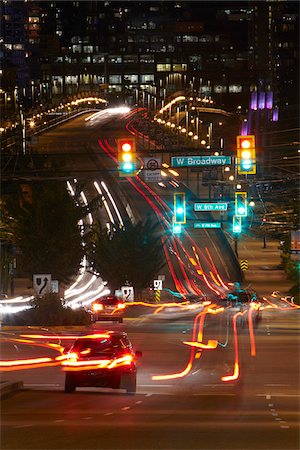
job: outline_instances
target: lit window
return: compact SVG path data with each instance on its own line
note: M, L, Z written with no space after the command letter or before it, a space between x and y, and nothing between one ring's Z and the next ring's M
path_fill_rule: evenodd
M121 79L121 75L110 75L109 78L109 84L121 84L122 80Z
M141 75L141 83L148 83L154 81L154 74L148 74L144 75Z
M199 91L200 93L207 94L211 93L211 87L207 85L202 85L201 87L200 85Z
M92 62L95 63L104 63L104 56L94 55L92 58Z
M187 71L187 64L173 64L173 71Z
M135 75L125 75L124 78L124 83L128 82L133 83L138 83L138 75L134 74Z
M223 93L227 92L227 86L221 85L215 85L214 88L214 92L217 93Z
M238 93L242 92L242 85L229 85L229 92L232 93Z
M190 35L183 35L182 38L182 42L198 42L198 36Z
M93 53L93 46L83 46L83 52L86 53Z
M122 63L122 56L118 55L114 55L116 56L110 56L108 59L108 61L109 63L120 64Z
M141 55L140 58L140 63L154 63L154 56L150 55Z
M167 71L171 71L171 64L157 64L157 71L160 72Z

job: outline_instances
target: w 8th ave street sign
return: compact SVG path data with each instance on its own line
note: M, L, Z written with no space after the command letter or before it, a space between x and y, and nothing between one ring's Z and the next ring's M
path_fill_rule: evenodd
M223 203L219 202L221 203L194 203L194 211L227 211L227 203Z
M175 157L171 157L171 167L194 167L209 166L213 166L226 165L231 164L231 157L227 156L179 156Z

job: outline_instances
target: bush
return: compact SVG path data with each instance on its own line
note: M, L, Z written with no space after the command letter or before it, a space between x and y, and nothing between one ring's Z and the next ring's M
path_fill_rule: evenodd
M54 293L50 293L40 298L38 297L34 299L31 303L32 308L28 310L12 315L4 316L3 321L6 325L31 326L59 326L82 325L89 325L91 324L89 313L83 309L74 310L68 307L65 307L58 295Z

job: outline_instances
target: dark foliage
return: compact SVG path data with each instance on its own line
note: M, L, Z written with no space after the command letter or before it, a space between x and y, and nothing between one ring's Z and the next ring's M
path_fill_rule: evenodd
M32 194L30 199L23 199L21 192L18 200L14 199L7 202L8 211L13 218L12 225L12 231L15 243L20 252L19 265L24 275L31 278L34 273L51 273L53 279L66 283L77 273L83 255L83 251L78 223L82 213L81 209L75 205L67 192L65 184L61 182L42 181L44 182L35 182L30 185Z
M90 325L91 322L89 313L83 309L73 310L74 309L64 307L61 300L57 294L51 293L53 294L48 294L40 298L35 298L31 304L32 308L28 310L12 315L3 316L3 323L7 325L29 326L53 326L86 325Z
M94 243L88 246L88 253L89 261L92 261L93 269L99 273L103 279L108 281L110 287L114 289L118 289L127 282L138 289L145 288L149 285L165 264L165 259L162 241L163 237L163 232L160 222L153 223L149 217L146 221L133 224L127 220L123 229L113 229L112 233L108 233L106 229L98 230L95 234L96 238Z

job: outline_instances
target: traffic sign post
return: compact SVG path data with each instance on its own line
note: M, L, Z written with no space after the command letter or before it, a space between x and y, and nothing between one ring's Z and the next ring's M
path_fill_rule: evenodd
M33 277L33 288L36 295L41 296L51 292L51 278L52 280L51 274L34 274Z
M240 266L242 271L246 271L249 267L248 262L248 260L241 260L240 262Z
M153 288L154 286L154 290L162 290L163 286L162 288L163 284L163 280L159 279L155 279L154 281Z
M154 157L144 158L144 180L148 182L158 182L162 180L161 171L161 158Z

